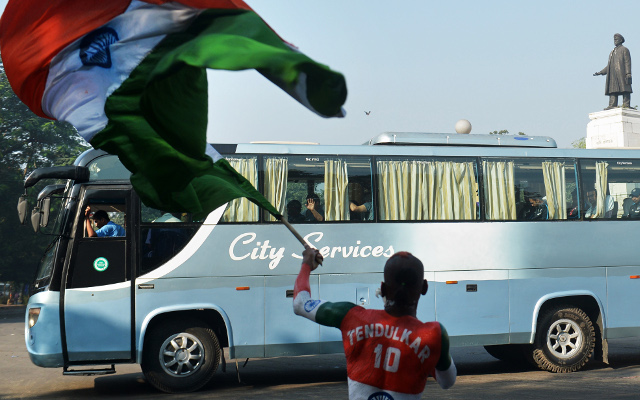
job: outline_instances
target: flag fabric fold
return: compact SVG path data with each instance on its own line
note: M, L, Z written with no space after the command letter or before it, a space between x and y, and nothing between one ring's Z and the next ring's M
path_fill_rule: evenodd
M169 211L187 211L202 215L235 198L244 196L278 217L278 212L249 182L234 170L206 141L208 88L205 69L241 70L255 69L312 111L323 117L343 117L342 106L346 99L346 85L342 75L312 60L285 42L244 2L237 0L183 0L172 2L160 0L114 0L107 2L92 0L10 0L0 22L0 49L8 78L16 94L37 114L72 123L81 135L95 147L116 155L132 173L131 181L146 205Z

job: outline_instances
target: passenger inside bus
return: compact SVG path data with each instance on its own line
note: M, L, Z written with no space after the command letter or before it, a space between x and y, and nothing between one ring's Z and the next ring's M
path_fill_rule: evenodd
M634 188L629 195L633 203L629 206L629 210L625 216L626 218L630 218L634 219L636 218L640 218L640 188Z
M539 193L535 192L525 192L525 197L528 203L528 207L525 208L522 219L527 220L548 220L549 216L548 206L546 202Z
M152 221L152 222L156 223L165 222L181 222L180 215L179 213L171 213L164 211L161 216Z
M633 200L629 197L623 199L622 206L623 207L622 214L622 218L626 218L629 214L630 207L634 204Z
M607 194L605 198L605 203L604 214L598 217L597 206L597 195L596 190L591 190L587 192L586 197L587 204L586 205L587 210L585 213L585 218L608 218L615 217L614 208L615 210L615 203L611 195Z
M305 213L305 217L307 221L316 222L316 221L321 222L324 220L324 211L321 205L320 200L318 195L314 193L307 194L305 205L307 209Z
M299 200L291 200L287 205L287 218L288 222L293 223L305 222L306 220L305 216L301 214L302 206Z
M355 182L349 184L349 200L350 220L359 220L363 221L373 220L374 214L372 208L371 194L370 190L359 183Z

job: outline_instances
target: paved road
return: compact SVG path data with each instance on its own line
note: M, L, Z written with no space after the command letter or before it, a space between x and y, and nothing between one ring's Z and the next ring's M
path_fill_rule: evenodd
M481 347L455 348L452 352L460 373L456 385L448 391L442 391L433 381L429 381L424 399L539 399L545 398L574 399L637 399L640 395L640 339L610 341L610 366L594 363L584 370L574 374L553 374L532 369L518 368L492 358ZM22 308L9 309L0 307L0 399L88 399L144 399L157 398L160 394L145 383L139 365L116 366L117 374L98 377L63 377L60 369L44 369L32 365L25 350ZM242 382L238 383L234 361L228 362L226 374L220 371L208 386L199 392L163 398L190 399L347 399L346 370L344 357L340 355L324 356L294 357L250 360L244 369L240 360L240 375Z

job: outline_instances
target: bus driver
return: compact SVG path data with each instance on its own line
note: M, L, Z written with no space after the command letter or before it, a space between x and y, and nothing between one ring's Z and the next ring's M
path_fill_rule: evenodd
M404 400L420 398L429 375L434 376L441 387L447 389L455 383L457 371L449 352L449 340L445 328L438 322L422 322L416 318L416 314L419 297L427 292L428 287L422 262L408 252L399 252L390 257L384 268L384 280L381 284L381 292L385 305L384 310L369 310L349 302L331 302L310 299L309 273L316 269L323 258L317 250L308 248L304 251L301 269L295 283L293 306L295 313L323 325L341 329L346 358L350 399L387 399Z
M121 226L111 221L106 211L100 209L91 215L91 208L87 207L85 210L85 224L87 235L87 237L122 237L126 235L125 229ZM91 223L90 219L93 219L98 229L94 229Z

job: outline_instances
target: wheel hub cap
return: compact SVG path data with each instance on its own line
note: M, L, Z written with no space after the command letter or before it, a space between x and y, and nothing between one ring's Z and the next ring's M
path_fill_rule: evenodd
M191 375L199 369L204 359L204 347L200 340L195 336L185 332L170 336L161 346L159 354L160 364L165 372L173 376L180 377L186 377Z
M547 346L549 351L555 356L562 359L568 359L578 354L581 350L584 339L583 333L579 326L575 321L568 319L561 319L554 322L549 329L547 336Z

